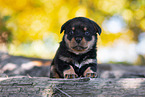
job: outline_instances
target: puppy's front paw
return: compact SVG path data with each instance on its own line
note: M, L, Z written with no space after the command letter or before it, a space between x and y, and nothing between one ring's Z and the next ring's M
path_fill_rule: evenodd
M65 74L65 78L70 79L76 78L79 77L75 74Z
M97 73L93 71L92 71L91 67L89 67L85 70L84 75L86 77L97 78Z
M70 66L70 68L64 71L64 78L70 79L77 78L78 77L76 73L75 75L75 72L72 66Z
M97 78L97 74L95 73L88 73L87 72L86 77Z

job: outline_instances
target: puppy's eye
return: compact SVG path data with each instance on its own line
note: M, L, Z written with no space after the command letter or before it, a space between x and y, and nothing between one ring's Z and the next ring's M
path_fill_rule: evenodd
M85 32L85 36L86 34L87 36L91 34L89 32Z
M72 35L75 33L72 31L70 31L69 34Z

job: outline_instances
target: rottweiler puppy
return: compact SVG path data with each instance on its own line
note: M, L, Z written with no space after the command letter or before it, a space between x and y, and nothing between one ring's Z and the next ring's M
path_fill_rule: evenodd
M51 66L50 77L53 78L68 78L85 77L97 77L96 70L97 72L97 65L96 52L97 34L101 35L101 29L98 24L91 20L87 18L83 17L77 17L67 21L67 22L62 25L60 33L62 33L64 30L64 35L56 54L52 62Z

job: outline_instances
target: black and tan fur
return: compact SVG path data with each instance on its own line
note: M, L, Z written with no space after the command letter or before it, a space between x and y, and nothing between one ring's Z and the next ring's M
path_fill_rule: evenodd
M96 77L97 66L96 51L97 33L100 35L101 33L101 29L98 25L98 24L91 20L87 18L83 17L77 17L68 21L62 25L60 33L62 33L64 30L64 35L56 54L52 62L51 66L51 70L50 77L55 78L63 78L65 77L69 78L78 77L86 77L84 76L91 77Z

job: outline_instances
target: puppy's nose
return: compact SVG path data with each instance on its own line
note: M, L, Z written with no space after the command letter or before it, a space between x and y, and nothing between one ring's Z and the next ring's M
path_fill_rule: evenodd
M80 43L82 39L82 37L76 37L75 39L77 43Z

